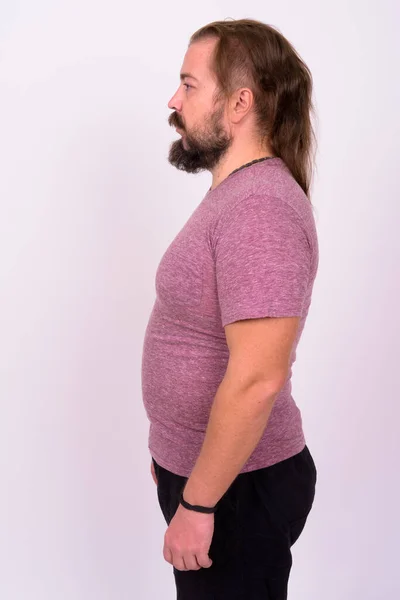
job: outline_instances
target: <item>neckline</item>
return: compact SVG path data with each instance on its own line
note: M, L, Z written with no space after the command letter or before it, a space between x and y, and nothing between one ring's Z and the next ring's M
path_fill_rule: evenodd
M266 156L268 157L263 157L256 159L253 160L233 170L227 177L229 177L238 171L242 169L250 166L256 163L264 161L270 159L277 158L274 156Z
M228 181L230 177L245 168L247 168L253 165L254 164L269 160L279 159L279 157L277 156L269 156L267 157L263 157L259 159L256 159L239 167L233 171L214 188L213 189L209 188L206 194L207 195L208 195L216 191L223 183Z

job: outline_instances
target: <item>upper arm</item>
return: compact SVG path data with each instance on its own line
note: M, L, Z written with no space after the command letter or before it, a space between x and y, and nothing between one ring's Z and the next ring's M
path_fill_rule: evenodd
M226 377L244 386L259 382L272 391L279 391L285 382L288 371L290 354L297 334L300 318L296 317L272 318L261 318L242 320L229 324L225 326L226 339L230 354L226 373Z
M236 377L265 381L275 385L286 377L290 355L300 322L307 310L312 257L311 245L302 219L292 207L282 200L264 196L252 196L234 207L220 225L215 244L215 263L218 297L222 321L230 353L228 372Z

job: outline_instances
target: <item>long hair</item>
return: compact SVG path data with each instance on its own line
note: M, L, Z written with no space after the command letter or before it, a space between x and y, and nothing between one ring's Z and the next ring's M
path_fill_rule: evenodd
M212 59L211 68L216 78L218 88L214 100L229 99L234 91L241 87L248 87L253 90L254 100L255 124L262 142L267 141L272 148L274 155L282 159L309 199L313 172L316 141L311 119L314 112L312 101L312 74L291 44L277 29L260 21L249 19L215 21L197 30L190 38L189 45L205 38L218 38Z

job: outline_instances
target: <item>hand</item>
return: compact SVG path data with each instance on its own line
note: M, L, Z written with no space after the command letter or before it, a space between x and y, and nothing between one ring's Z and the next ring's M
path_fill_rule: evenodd
M164 546L163 551L164 559L175 567L176 569L184 571L193 570L198 570L203 567L208 568L211 566L213 561L209 558L208 553L214 533L214 513L202 513L186 509L183 505L179 504L178 508L168 527L164 537Z
M154 481L156 485L158 485L158 481L156 475L154 467L154 464L152 460L151 463L151 471L153 478Z

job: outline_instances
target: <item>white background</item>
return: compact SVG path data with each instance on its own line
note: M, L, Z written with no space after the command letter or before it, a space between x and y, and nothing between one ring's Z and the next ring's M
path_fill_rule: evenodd
M380 600L400 597L398 558L399 525L399 255L399 8L396 0L370 3L361 0L252 2L203 0L195 9L188 3L135 4L130 0L2 0L0 7L0 402L0 596L2 600L172 600L175 596L172 568L161 555L166 525L158 505L147 445L148 423L142 403L140 373L143 335L155 296L154 277L159 260L172 239L202 199L212 180L209 172L195 176L177 171L167 161L169 144L178 136L168 124L168 102L179 84L179 73L191 32L214 19L251 17L275 25L294 45L313 72L318 120L319 153L313 200L320 243L320 265L309 316L299 347L293 378L293 395L302 411L305 434L319 472L316 500L306 528L293 549L294 563L289 586L289 600Z

